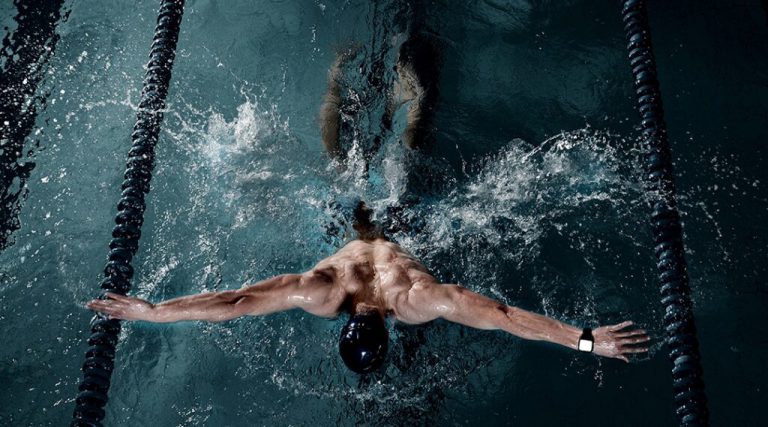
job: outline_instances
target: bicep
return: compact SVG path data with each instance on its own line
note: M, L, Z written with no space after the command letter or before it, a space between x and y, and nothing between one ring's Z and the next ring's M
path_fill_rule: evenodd
M241 315L264 315L276 312L288 310L294 308L294 306L290 297L294 292L298 285L301 275L297 274L285 274L244 287L238 290L225 292L223 296L231 306L234 314Z
M333 290L333 281L321 272L313 270L302 274L293 274L278 276L271 282L252 285L237 291L237 300L234 307L241 306L236 310L245 315L261 315L298 308L302 309L313 314L323 310L327 303L329 295Z
M450 285L432 284L424 287L413 300L424 317L430 320L441 318L456 323L480 329L496 329L500 326L498 319L500 315L506 316L508 311L513 309L502 303L469 290L458 285Z

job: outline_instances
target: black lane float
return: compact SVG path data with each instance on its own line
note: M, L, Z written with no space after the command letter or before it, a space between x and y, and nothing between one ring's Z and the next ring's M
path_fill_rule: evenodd
M154 162L154 148L157 143L176 50L184 4L184 0L162 0L159 11L137 115L137 119L132 135L132 146L129 152L120 200L117 209L108 258L104 271L105 277L101 284L102 294L107 291L124 295L130 290L133 273L131 261L137 250L145 212L145 195L149 192ZM91 334L88 340L88 348L82 369L84 377L80 384L71 426L100 426L105 414L104 407L107 402L111 376L114 366L115 349L121 328L120 321L97 314L91 322Z
M651 41L645 0L625 0L622 12L627 41L628 55L634 78L634 85L641 122L642 135L645 152L646 190L652 209L651 219L658 273L661 284L661 301L665 311L663 322L666 333L666 342L672 364L673 390L677 416L681 426L708 426L708 412L690 290L679 211L677 206L671 152L663 112L661 96Z

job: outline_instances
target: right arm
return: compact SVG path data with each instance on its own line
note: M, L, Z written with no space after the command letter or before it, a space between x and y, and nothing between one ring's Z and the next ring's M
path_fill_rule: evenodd
M493 330L501 330L527 340L547 341L576 350L582 329L576 327L546 316L504 304L456 285L443 285L435 283L415 285L409 296L409 301L414 308L420 322L439 318L478 329ZM634 324L630 321L618 324L596 328L593 332L595 340L595 353L601 356L615 358L628 362L627 356L631 353L641 353L649 351L646 342L650 339L644 330L635 328L627 329Z
M338 293L339 289L327 274L313 270L304 274L289 274L277 276L237 290L204 293L176 298L156 304L137 298L110 293L106 294L107 299L90 301L87 308L109 315L113 318L128 320L141 320L158 323L166 323L187 320L200 320L214 322L224 321L247 315L263 315L295 308L301 308L308 312L321 316L333 316L340 306L333 297Z

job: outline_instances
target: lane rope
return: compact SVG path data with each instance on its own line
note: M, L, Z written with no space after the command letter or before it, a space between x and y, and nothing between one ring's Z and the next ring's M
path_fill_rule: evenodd
M131 136L132 146L129 153L117 209L108 258L104 271L105 277L101 284L103 299L105 291L126 295L130 289L134 270L130 263L138 248L145 208L145 195L149 192L154 162L155 148L158 138L176 50L184 4L184 0L162 0L152 43L135 125ZM91 334L87 341L89 345L82 368L83 378L79 385L79 392L76 398L72 426L100 426L105 414L104 408L108 400L108 392L114 365L115 351L121 326L119 321L97 314L91 322Z
M634 78L634 85L641 122L642 135L645 152L646 190L651 206L651 219L659 279L661 283L661 302L665 310L663 321L666 334L665 339L672 364L673 391L677 417L681 426L708 426L708 411L689 283L679 211L677 206L671 153L663 111L655 60L653 53L645 0L625 0L623 4L622 13L627 42L628 57Z

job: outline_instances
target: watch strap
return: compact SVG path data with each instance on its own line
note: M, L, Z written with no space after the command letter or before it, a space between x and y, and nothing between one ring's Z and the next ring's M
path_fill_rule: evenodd
M594 352L594 337L592 333L592 328L584 328L577 345L579 351L590 352Z

